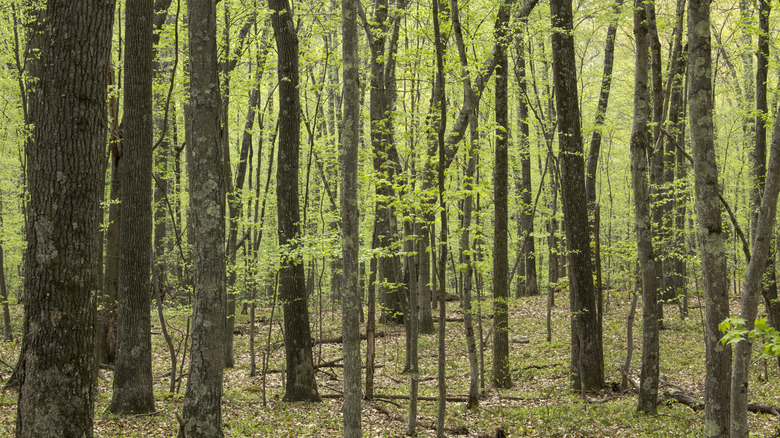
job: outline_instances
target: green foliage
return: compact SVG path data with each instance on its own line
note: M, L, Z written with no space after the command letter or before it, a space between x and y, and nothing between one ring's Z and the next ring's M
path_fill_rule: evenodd
M757 339L763 341L762 354L761 358L766 358L780 357L780 333L768 324L765 318L757 319L753 329L749 330L744 319L740 318L728 318L719 324L719 330L725 334L720 341L725 345L730 345L742 341L748 340L752 341Z

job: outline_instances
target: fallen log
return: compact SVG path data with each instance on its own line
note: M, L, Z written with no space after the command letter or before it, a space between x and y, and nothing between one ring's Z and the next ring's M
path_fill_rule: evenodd
M681 391L665 391L664 395L692 408L693 410L698 411L704 409L705 404L692 396ZM748 403L748 410L749 412L773 415L780 418L780 407L768 405L763 405L753 402Z

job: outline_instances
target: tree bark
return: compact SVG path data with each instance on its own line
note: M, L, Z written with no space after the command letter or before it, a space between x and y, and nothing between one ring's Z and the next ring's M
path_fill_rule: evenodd
M639 262L642 280L643 314L642 357L638 404L638 411L654 416L657 411L657 403L659 367L659 336L657 296L658 284L656 261L653 250L653 224L650 208L651 193L648 184L649 169L648 162L648 152L652 149L648 126L651 111L648 86L648 51L650 37L648 33L647 16L641 0L635 0L634 5L634 33L636 44L636 56L634 90L634 118L631 137L631 169L634 198L636 236Z
M190 96L191 133L188 144L188 171L190 179L190 202L189 221L192 239L193 267L193 289L194 295L190 371L183 407L186 437L223 437L221 414L222 385L223 381L226 279L225 250L225 182L220 127L220 102L217 55L216 4L209 0L188 0L189 51L190 57Z
M5 240L0 230L0 300L2 301L3 322L4 330L4 339L9 342L13 341L13 330L11 324L9 302L9 296L6 281L4 259L4 244ZM1 231L3 224L2 216L3 208L2 199L0 199L0 229Z
M518 116L520 120L520 160L522 181L521 186L521 202L522 208L520 214L523 233L520 247L525 266L524 296L535 296L539 294L539 289L537 281L537 273L534 234L534 209L532 203L532 192L530 146L530 133L528 121L529 113L528 108L525 57L525 41L520 40L517 46L516 73L520 95L518 99Z
M577 84L576 57L572 33L573 17L571 0L551 0L552 25L555 31L552 36L553 79L556 89L556 101L559 129L560 159L560 169L565 231L568 250L568 272L570 293L572 350L571 370L575 389L598 390L604 385L603 350L598 338L596 304L588 226L587 205L580 200L585 199L585 176Z
M31 47L39 50L39 58L34 61L30 73L37 81L36 90L31 92L30 111L33 126L31 140L25 153L27 161L27 185L29 192L26 262L23 300L25 308L19 394L17 409L16 437L67 436L92 437L95 366L94 353L96 291L100 290L101 257L99 228L102 221L101 201L104 196L104 151L107 121L106 108L114 2L64 2L49 0L44 10L34 11L39 21L33 24Z
M283 255L279 276L280 286L280 296L283 302L286 364L287 368L285 401L320 401L313 368L311 331L309 323L308 302L303 262L300 256L293 255L300 243L295 241L301 236L301 222L299 208L298 177L300 137L300 118L298 52L298 40L290 6L288 0L272 0L268 2L272 12L271 19L277 46L278 57L279 99L279 136L277 178L277 204L279 245L288 253Z
M780 192L780 119L776 119L770 154L769 168L766 177L766 183L757 219L753 249L744 285L740 318L744 319L746 328L751 331L754 327L757 314L758 302L766 269L767 261L773 239L773 231L775 220L778 192ZM742 340L737 343L734 349L733 366L731 380L731 437L748 437L749 433L747 420L748 386L749 368L752 349L752 340Z
M717 326L729 316L728 285L724 243L725 237L721 221L721 206L719 198L718 175L714 144L711 43L710 28L710 2L706 0L690 0L688 11L688 38L689 42L688 95L690 112L691 138L694 163L697 218L697 235L700 246L703 283L706 311L705 334L706 354L705 401L705 435L709 437L729 436L730 398L731 349L719 342L721 335Z
M757 135L755 148L751 156L753 168L753 174L758 186L754 193L754 204L756 195L761 201L754 223L752 252L743 290L740 317L745 320L745 329L752 330L755 326L759 298L767 270L772 268L768 264L773 238L778 192L780 192L780 118L775 123L770 153L769 167L767 172L765 160L766 156L765 127L763 116L766 112L766 80L768 64L768 23L771 4L768 0L761 0L759 11L759 42L757 84L763 82L763 88L759 85L756 93L758 115L756 119ZM731 411L730 430L732 438L747 438L749 434L747 414L749 371L752 348L752 340L738 341L734 348L731 382Z
M493 254L493 307L495 328L493 342L493 383L500 388L508 388L512 386L509 361L508 310L508 206L508 145L509 141L508 110L508 63L507 50L508 40L509 4L503 4L499 9L494 32L497 50L495 118L497 123L494 171L494 231Z
M361 437L361 373L360 330L359 323L361 295L359 287L359 218L358 195L358 158L360 111L359 63L357 29L357 0L344 0L342 4L342 43L344 78L344 101L341 132L342 151L341 156L342 173L341 194L342 264L343 270L342 279L344 287L342 302L342 322L344 365L344 402L343 406L344 424L344 437Z
M472 296L474 273L473 259L471 253L472 245L471 240L472 214L474 207L474 186L477 164L479 157L479 144L477 130L478 119L476 105L469 100L477 98L472 92L465 46L461 29L459 5L457 0L451 0L451 12L453 29L463 70L464 101L468 100L474 109L469 115L470 137L470 147L467 151L467 159L464 177L464 190L466 194L463 203L462 233L460 239L460 262L464 265L463 282L463 290L461 301L464 317L464 326L469 362L469 392L467 404L467 409L474 409L478 407L479 401L479 370L473 321Z
M152 36L153 1L149 0L129 0L126 5L125 97L123 123L124 130L123 151L124 171L122 175L123 196L121 206L119 283L117 313L117 352L112 397L109 411L115 414L135 414L152 412L155 408L152 384L151 325L150 307L152 290L150 264L153 259L152 232L153 221L152 202L153 117L152 106L153 55Z

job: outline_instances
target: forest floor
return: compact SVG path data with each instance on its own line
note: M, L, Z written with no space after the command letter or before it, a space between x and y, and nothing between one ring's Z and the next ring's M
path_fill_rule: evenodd
M588 393L585 400L569 388L569 324L567 295L558 293L552 315L552 341L546 342L546 296L510 300L510 339L526 336L529 343L510 343L513 388L499 391L490 384L491 350L489 339L485 345L486 392L477 409L467 411L463 402L447 402L446 436L492 437L500 427L510 436L579 437L682 437L703 435L703 413L664 397L663 391L682 390L702 401L704 386L703 300L692 297L689 317L681 321L676 305L665 305L666 327L661 334L661 373L666 377L660 389L658 416L637 415L635 391L617 391L626 350L626 323L630 300L628 295L611 292L604 320L604 357L607 388L597 393ZM258 377L249 377L249 321L246 315L237 316L235 344L235 367L225 371L223 407L224 433L232 437L341 437L341 368L319 367L317 375L322 403L284 403L282 369L284 358L278 308L270 325L271 308L257 308L256 327ZM175 436L179 427L176 416L181 410L186 380L177 392L170 393L169 355L154 311L153 366L157 412L151 415L118 418L105 412L111 398L112 370L101 369L95 408L95 437L154 437ZM408 400L386 396L408 396L409 378L403 373L405 344L403 327L379 324L377 329L388 335L377 339L375 401L363 404L363 432L366 437L402 437L406 428ZM467 395L469 370L462 322L447 322L447 395L454 397ZM752 369L749 400L766 405L780 406L780 383L777 362L768 363L768 379L759 378L764 371L763 361L755 361ZM436 335L420 335L420 396L437 396ZM340 336L341 314L327 302L321 310L314 301L311 319L315 340ZM0 437L13 436L16 413L16 393L3 390L0 394ZM418 436L435 436L437 402L423 400L419 401ZM780 421L770 415L749 413L752 436L774 436L780 429ZM186 311L182 308L165 310L174 340L180 351L186 327ZM0 347L0 380L7 380L18 353L18 343L1 342ZM341 359L341 344L328 343L314 346L315 364ZM631 378L636 382L641 355L641 304L637 310ZM270 329L271 354L263 390L262 359ZM462 316L458 304L448 303L448 317ZM482 331L486 338L492 335L490 318L484 317ZM18 332L21 321L18 311L14 318ZM486 302L482 313L492 313ZM732 312L737 308L737 300L732 300Z

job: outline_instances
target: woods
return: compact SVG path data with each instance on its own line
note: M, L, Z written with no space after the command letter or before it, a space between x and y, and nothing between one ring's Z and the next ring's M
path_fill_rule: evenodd
M0 434L20 436L421 436L700 435L716 437L777 436L780 416L780 305L777 298L777 200L780 189L780 22L771 0L715 2L700 0L609 1L571 0L484 2L472 0L272 1L134 0L84 2L0 0L0 118L0 288L4 335L0 345Z

